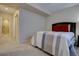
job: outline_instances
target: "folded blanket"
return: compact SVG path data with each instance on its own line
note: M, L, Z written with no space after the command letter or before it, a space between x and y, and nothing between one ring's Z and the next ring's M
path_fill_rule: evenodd
M58 56L70 56L69 48L68 43L66 37L65 37L61 35L61 37L59 47Z
M43 50L44 50L50 53L51 55L53 50L54 51L53 49L52 51L52 45L54 41L53 38L54 40L54 33L45 33L45 38L42 40L44 40L43 45Z
M44 50L49 53L53 55L58 56L62 55L63 57L63 55L68 56L69 56L69 51L67 43L65 39L67 38L63 38L61 34L62 33L51 32L53 33L47 32L45 34L44 42L44 46L43 50Z
M31 43L33 46L37 46L36 45L37 33L34 33L33 37L32 35Z

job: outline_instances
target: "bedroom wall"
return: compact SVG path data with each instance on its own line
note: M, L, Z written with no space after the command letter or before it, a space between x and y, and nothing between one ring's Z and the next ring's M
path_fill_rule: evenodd
M35 32L40 31L44 31L46 29L45 26L46 25L45 22L46 24L45 19L46 21L45 17L42 16L34 13L33 12L22 9L20 9L19 16L20 22L19 20L20 26L20 42L22 43L26 42L27 39L32 36Z
M64 22L76 22L77 24L76 28L77 26L76 30L77 28L76 33L78 36L79 34L79 5L76 5L76 6L65 9L62 10L57 12L53 12L51 17L50 15L47 19L47 30L51 31L49 30L51 30L51 26L53 23Z

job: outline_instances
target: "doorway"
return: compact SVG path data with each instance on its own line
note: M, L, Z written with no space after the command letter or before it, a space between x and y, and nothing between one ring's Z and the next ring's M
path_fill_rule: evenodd
M19 13L19 11L20 10L16 9L2 5L0 5L0 45L5 45L3 44L7 45L6 44L12 45L10 44L17 44L18 40L18 34L19 36L18 32L19 34L19 28L18 30L19 25L18 27L19 23L18 24L19 19L19 15L18 17Z

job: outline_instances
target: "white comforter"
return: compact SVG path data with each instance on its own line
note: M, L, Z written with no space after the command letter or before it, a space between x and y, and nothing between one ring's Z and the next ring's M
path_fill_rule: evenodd
M73 43L74 45L74 34L71 32L40 32L42 31L38 32L32 37L32 45L35 46L36 46L51 54L53 55L60 56L64 56L77 55L75 51L74 47ZM72 51L73 51L73 52L72 53Z

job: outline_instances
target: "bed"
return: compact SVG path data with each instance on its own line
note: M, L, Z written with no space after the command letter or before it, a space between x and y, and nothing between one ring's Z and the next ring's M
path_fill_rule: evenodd
M54 55L54 56L76 56L77 54L74 48L74 43L75 43L75 32L73 32L73 31L71 32L71 29L70 30L69 29L67 30L67 29L65 31L55 30L55 27L51 27L54 28L54 30L51 31L40 31L34 34L31 40L31 44L32 44L32 46L34 46L51 55ZM54 24L54 26L57 26L60 25L61 23ZM66 23L62 23L67 25ZM69 23L68 23L69 24ZM57 27L56 27L57 28ZM68 30L69 30L69 31Z

